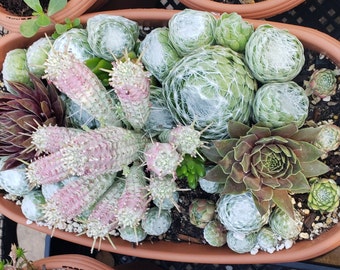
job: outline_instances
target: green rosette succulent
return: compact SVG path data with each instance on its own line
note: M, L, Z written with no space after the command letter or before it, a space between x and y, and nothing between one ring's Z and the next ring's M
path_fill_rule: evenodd
M45 62L48 56L48 52L49 52L53 43L53 40L47 37L43 37L34 42L28 47L26 52L27 64L29 71L30 72L39 77L43 76L45 70L44 66L44 62Z
M166 27L152 29L150 33L146 35L145 39L141 41L139 48L139 54L140 52L142 62L147 69L152 75L156 77L158 81L162 82L168 74L174 64L180 60L180 58L177 52L170 42L168 34L170 30Z
M221 196L217 202L216 206L216 210L218 218L227 230L232 231L236 231L243 234L247 234L259 231L263 225L267 224L270 213L270 209L269 208L265 214L260 213L257 208L250 192L246 192L241 194L226 194Z
M251 252L253 248L255 248L257 241L257 233L255 232L245 235L240 234L237 232L232 231L228 231L227 234L227 243L229 248L235 252L242 254L243 253Z
M175 14L169 21L169 39L171 43L176 50L179 56L181 57L191 53L198 48L208 45L214 44L214 31L216 24L216 19L213 14L209 12L189 9L185 9L180 12Z
M229 14L228 13L224 13L218 18L214 34L215 40L217 44L227 47L229 47L235 51L240 52L244 52L246 44L249 38L254 31L254 26L246 21L237 13L234 12Z
M245 123L249 122L251 107L257 87L256 81L245 64L242 55L229 48L218 45L213 45L200 48L193 53L184 57L176 63L163 83L163 91L164 99L171 113L176 124L189 125L193 125L195 129L202 132L201 138L205 140L211 140L227 138L228 132L226 123L230 120L239 121Z
M314 141L313 144L323 151L328 152L336 150L340 145L340 127L334 124L325 124L320 126L321 129Z
M295 216L291 217L279 207L276 207L272 213L271 214L269 220L269 225L272 231L276 234L280 236L284 239L296 239L300 233L302 229L303 224L301 215L298 211L294 209L293 213L294 215Z
M308 94L312 94L321 98L325 98L333 95L336 93L337 85L337 79L335 74L336 73L331 70L326 68L323 68L319 70L315 70L311 76L309 81L307 84L306 90Z
M215 140L209 150L202 150L206 157L217 164L214 168L209 171L205 177L207 180L226 183L222 193L233 194L240 194L248 190L252 194L258 209L262 214L267 212L271 205L275 204L290 216L294 216L290 193L304 193L309 192L310 186L307 178L324 174L329 171L329 167L317 159L324 153L311 143L319 132L319 128L304 128L299 130L296 124L292 123L282 127L272 129L258 125L254 125L250 127L241 123L233 121L229 121L228 129L230 133L231 138L224 140Z
M217 220L212 220L204 227L203 234L204 239L208 242L209 245L217 247L220 247L226 244L227 241L226 236L227 232L223 225Z
M296 77L300 72L305 62L304 51L304 47L297 37L293 35L286 30L277 28L268 24L263 24L256 29L247 42L245 50L245 60L251 70L254 77L263 83L274 82L282 82L289 81Z
M265 251L269 253L273 253L276 249L279 243L278 238L278 236L274 233L270 227L266 226L265 226L261 228L257 235L257 244L259 245L260 249Z
M104 59L110 61L114 61L124 56L125 51L133 51L137 42L139 31L138 23L121 16L118 16L106 14L98 14L90 18L87 22L87 26L86 28L88 36L88 43L93 52L96 56Z
M279 83L269 83L265 84L259 88L255 95L253 106L252 115L255 122L259 122L265 126L272 128L283 126L295 121L299 128L303 125L308 115L309 101L308 97L305 92L305 90L296 83L292 81Z
M213 201L205 199L194 199L190 205L189 208L189 213L190 223L199 228L203 228L214 218L215 212L215 204Z
M30 79L29 68L27 62L27 58L26 49L17 48L10 51L6 54L3 64L2 74L5 87L7 91L13 94L17 93L10 84L9 81L13 81L22 83L28 86L32 86L33 85Z
M322 179L317 179L313 182L311 186L311 190L308 197L308 207L314 210L318 210L322 212L332 212L336 210L339 206L340 194L340 188L334 180L332 179L320 178Z

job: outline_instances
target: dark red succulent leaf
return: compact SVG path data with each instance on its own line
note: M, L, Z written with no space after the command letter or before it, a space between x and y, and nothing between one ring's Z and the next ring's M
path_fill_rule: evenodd
M58 93L57 88L51 84L47 84L37 76L29 74L34 87L30 87L22 83L12 81L8 82L15 91L12 93L0 91L0 156L4 156L8 157L5 162L2 169L11 169L23 163L21 162L28 162L34 158L37 154L31 146L31 135L39 126L48 125L52 125L65 126L65 115L64 104Z

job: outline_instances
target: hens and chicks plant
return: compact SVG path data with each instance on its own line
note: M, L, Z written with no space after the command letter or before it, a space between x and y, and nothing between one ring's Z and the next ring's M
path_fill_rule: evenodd
M312 191L309 179L325 173L330 169L318 159L328 151L327 147L318 147L321 143L338 145L340 132L335 125L334 134L327 142L317 142L316 138L321 128L303 128L308 112L308 92L291 80L301 71L304 61L304 48L296 37L284 30L265 24L256 29L237 14L223 14L218 18L207 12L186 9L172 16L167 27L155 28L142 38L138 23L120 16L100 14L89 19L85 29L73 28L55 39L48 37L41 38L26 49L16 49L7 54L3 67L3 75L7 91L0 93L0 106L2 170L0 174L0 185L7 193L6 197L20 201L23 213L30 220L46 226L87 235L95 240L107 239L114 246L114 236L120 235L124 240L139 243L149 235L162 235L170 228L172 221L171 210L180 211L179 191L188 192L198 186L207 192L219 194L219 200L215 202L197 198L188 209L191 222L204 230L206 242L214 246L227 246L238 253L251 252L257 249L273 252L283 245L289 246L297 237L301 230L302 219L292 203L292 194L310 192L308 202L311 208L322 211L335 211L339 203L339 187L326 180L313 181ZM333 79L317 79L315 74L310 85L309 93L323 93L321 87ZM178 187L177 178L187 178L188 188L182 189ZM325 85L333 91L334 86Z

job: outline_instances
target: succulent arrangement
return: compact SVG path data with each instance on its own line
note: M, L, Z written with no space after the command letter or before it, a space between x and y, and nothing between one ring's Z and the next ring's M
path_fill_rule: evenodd
M85 28L74 28L56 37L43 37L28 48L8 52L2 71L7 90L0 92L0 154L1 158L0 185L6 192L6 198L18 201L26 218L43 226L87 235L93 239L93 249L96 241L108 240L114 248L114 238L118 235L126 241L138 243L150 236L162 237L174 223L172 212L187 214L192 226L200 228L207 244L218 247L226 245L237 253L264 251L271 253L293 244L301 231L303 217L295 207L294 195L307 193L309 206L312 211L337 212L339 205L339 188L333 180L325 178L330 169L323 161L326 155L339 147L340 129L335 124L308 126L306 122L311 97L326 90L329 96L334 94L334 74L322 71L312 76L307 90L293 81L304 65L304 49L300 41L290 33L266 24L255 29L236 14L223 14L218 18L207 12L187 9L173 15L167 27L153 29L143 37L137 23L123 17L103 14L92 17ZM178 196L199 189L216 197L215 201L196 197L188 208L184 210ZM116 38L116 43L109 39L113 32ZM275 55L271 50L275 46Z

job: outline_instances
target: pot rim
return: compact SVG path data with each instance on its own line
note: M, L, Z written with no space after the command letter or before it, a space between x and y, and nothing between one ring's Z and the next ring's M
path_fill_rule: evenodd
M312 241L305 240L297 242L291 248L275 252L271 254L266 252L260 251L257 255L235 253L225 246L218 248L206 245L184 242L178 242L162 241L155 243L147 242L143 242L136 246L118 237L112 239L116 249L114 249L108 241L102 240L99 247L98 240L93 247L105 251L144 258L172 261L195 263L222 264L253 264L274 263L293 262L305 260L317 257L326 253L340 246L340 222L328 231L324 233ZM46 227L27 221L21 211L20 206L15 204L15 202L4 199L1 195L0 202L0 212L12 220L18 223L40 232L77 244L89 247L93 246L93 239L84 235L80 235Z
M101 241L100 249L111 252L134 256L145 258L149 258L172 261L177 261L197 263L230 264L291 262L304 260L313 258L326 253L340 246L340 223L339 223L313 241L300 241L287 250L278 251L272 254L260 251L257 255L245 254L236 254L227 247L217 248L211 246L184 242L176 243L168 241L161 241L157 243L143 242L136 247L120 238L113 239L117 249L114 249L108 241ZM325 53L329 57L338 65L340 65L340 42L329 36L316 30L305 27L247 19L249 22L254 23L255 27L261 24L268 23L278 27L287 29L297 36L302 41L306 47ZM53 230L45 226L40 226L34 223L29 225L26 219L21 212L20 207L13 202L0 197L0 213L21 224L31 227L31 228L50 235L85 246L91 247L93 243L93 239L84 235L78 236L75 234L57 230ZM86 14L80 17L83 24L90 17L101 13L124 16L140 23L147 23L151 25L155 23L165 25L168 20L178 11L159 9L124 9ZM16 47L24 47L31 43L34 39L25 39L19 34L12 33L0 39L0 68L2 68L2 63L5 56L5 51L11 49L9 43L14 40ZM99 243L95 243L95 248L99 248ZM323 42L318 42L317 39L323 39ZM190 252L186 251L190 248Z
M229 4L225 3L217 2L213 0L180 0L180 2L189 8L209 11L221 13L224 12L229 12L227 13L236 12L246 18L258 19L267 18L274 16L289 10L297 6L306 0L268 0L259 2L252 4Z

